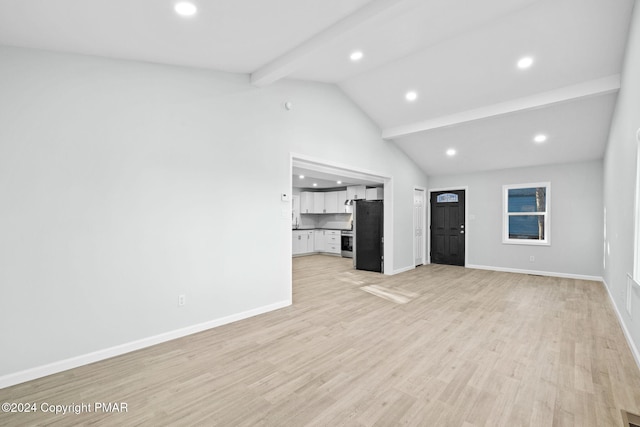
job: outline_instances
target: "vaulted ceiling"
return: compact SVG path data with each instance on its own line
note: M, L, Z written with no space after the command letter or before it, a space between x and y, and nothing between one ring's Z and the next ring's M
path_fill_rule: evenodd
M199 12L188 18L180 17L173 11L175 0L25 0L0 2L0 44L195 67L250 74L255 86L269 85L283 77L335 83L380 127L381 136L398 145L430 175L434 175L597 159L602 158L617 94L633 0L192 0ZM531 67L520 69L516 63L525 56L532 59ZM362 59L353 62L349 56L356 51L362 52ZM532 139L541 133L547 137L541 144ZM404 96L415 91L416 99L409 102ZM446 155L447 150L455 150L456 155Z

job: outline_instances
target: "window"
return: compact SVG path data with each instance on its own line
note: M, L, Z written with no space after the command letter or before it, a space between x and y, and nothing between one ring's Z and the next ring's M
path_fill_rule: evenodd
M458 203L458 195L453 193L445 193L437 196L437 203Z
M550 199L550 182L529 184L509 185L503 186L503 243L512 244L539 245L550 245L550 229L549 225Z

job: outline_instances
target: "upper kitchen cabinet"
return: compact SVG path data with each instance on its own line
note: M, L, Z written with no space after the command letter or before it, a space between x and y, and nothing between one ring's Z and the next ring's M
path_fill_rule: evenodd
M338 205L338 212L341 213L352 213L349 211L349 207L345 205L346 200L348 200L347 195L347 191L345 190L343 191L338 191L337 193Z
M307 214L314 213L314 194L316 193L310 192L301 192L300 207L300 213Z
M354 186L353 196L349 196L348 191L302 191L300 194L300 205L299 212L302 214L335 214L352 213L351 206L345 206L345 200L352 200L356 195L358 199L364 199L366 195L364 186ZM356 187L360 190L355 190Z
M342 191L339 191L337 192L338 202L339 205L344 205L346 200L348 200L347 193L346 189Z
M383 200L384 198L384 189L381 187L377 187L373 188L370 188L366 189L366 200Z
M313 213L325 213L325 198L324 193L320 192L314 192L313 195Z
M342 212L338 206L338 191L334 191L330 192L324 192L324 213L337 213Z
M347 189L347 199L352 200L354 200L365 199L366 195L366 186L362 185L358 185L360 186L348 186Z

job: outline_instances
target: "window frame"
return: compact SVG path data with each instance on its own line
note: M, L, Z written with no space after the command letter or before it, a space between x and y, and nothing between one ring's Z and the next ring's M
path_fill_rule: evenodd
M551 182L538 182L536 183L531 183L503 185L503 229L502 244L526 245L539 246L551 246L550 237L551 233L550 222L551 194ZM508 212L508 196L509 190L529 188L539 188L544 187L546 192L545 199L545 212ZM509 238L509 218L513 216L533 216L544 216L544 240L524 239Z

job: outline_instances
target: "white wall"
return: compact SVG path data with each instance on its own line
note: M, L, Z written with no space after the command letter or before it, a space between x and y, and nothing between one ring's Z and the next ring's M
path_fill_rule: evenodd
M636 313L634 320L625 312L626 290L626 274L633 274L634 260L634 204L636 192L637 146L635 135L640 126L640 4L636 1L634 7L631 28L627 45L620 90L610 132L604 163L604 185L606 217L605 261L604 278L622 321L627 334L634 344L636 360L640 366L640 315L637 292L635 296L635 307Z
M467 244L467 265L503 269L522 270L573 276L602 277L602 197L602 161L503 170L464 175L433 176L429 178L429 188L434 189L469 186L466 200L469 217L466 224ZM550 231L551 246L514 245L502 243L503 215L502 185L521 183L551 182ZM530 262L530 256L534 256L536 262Z
M394 268L412 266L412 203L412 186L427 184L425 175L392 143L380 140L380 130L333 85L286 81L262 89L250 86L248 76L12 48L0 49L0 284L0 333L3 338L0 356L0 379L17 372L240 313L288 304L291 296L291 249L289 204L280 201L280 193L291 191L290 158L292 152L393 176ZM178 294L186 294L187 306L177 307ZM285 100L293 101L294 109L287 112L282 105Z

